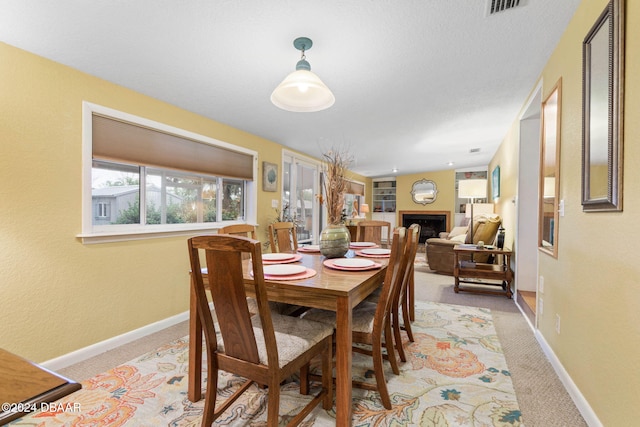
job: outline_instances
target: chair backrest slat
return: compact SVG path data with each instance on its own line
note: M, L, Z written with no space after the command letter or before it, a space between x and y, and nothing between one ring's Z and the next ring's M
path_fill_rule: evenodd
M225 345L225 353L229 356L255 363L259 361L257 347L251 321L251 315L246 302L247 296L242 275L236 273L242 270L242 266L240 253L236 252L215 251L209 250L206 254L209 277L209 284L221 334Z

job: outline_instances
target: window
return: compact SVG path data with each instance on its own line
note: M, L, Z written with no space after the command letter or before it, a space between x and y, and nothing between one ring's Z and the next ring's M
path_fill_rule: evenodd
M83 215L83 242L88 243L142 238L169 235L184 234L189 230L215 229L232 222L256 222L256 192L253 180L257 164L255 152L144 119L85 103L84 120L85 129L84 144L85 178L83 205L91 215Z
M97 203L97 212L96 217L102 219L107 218L108 220L109 216L109 204L104 202L101 202Z
M356 217L361 217L360 207L364 201L364 192L365 188L364 184L353 181L348 181L347 189L344 198L344 208L345 214L347 218Z

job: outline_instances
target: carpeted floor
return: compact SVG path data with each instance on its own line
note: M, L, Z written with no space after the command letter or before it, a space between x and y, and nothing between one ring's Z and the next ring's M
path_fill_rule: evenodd
M401 364L400 376L386 372L393 410L384 410L377 392L354 389L354 426L418 425L465 426L522 426L522 419L508 367L505 361L489 310L430 302L419 302L413 327L415 342L407 346L408 362ZM158 349L83 382L83 389L59 401L60 406L81 409L48 413L36 413L17 421L10 425L155 426L199 426L204 402L191 403L186 396L187 385L188 341L186 337L162 346ZM235 426L263 425L266 418L267 391L254 386L219 419L216 425ZM309 397L299 395L298 382L292 381L283 386L280 413L283 424L305 404ZM354 353L354 378L372 382L371 358ZM335 424L334 413L318 407L305 421L306 426L331 426ZM222 399L240 385L243 380L223 372L218 383L226 386L220 389L218 397Z

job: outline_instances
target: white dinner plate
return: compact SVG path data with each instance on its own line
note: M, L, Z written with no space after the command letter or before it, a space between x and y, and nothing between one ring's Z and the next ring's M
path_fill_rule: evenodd
M372 242L351 242L350 245L354 247L369 247L376 246L376 244Z
M372 248L370 249L364 249L360 251L364 254L371 255L386 255L390 254L391 250L390 249L378 248Z
M355 258L341 258L333 260L333 264L340 267L356 268L360 268L369 267L375 264L373 261L365 259Z
M266 275L283 275L281 276L298 274L302 273L306 271L306 267L301 265L289 264L275 264L273 265L267 265L263 266L263 273Z
M320 250L320 246L318 245L306 245L301 247L304 250L314 251L318 251Z
M262 257L263 260L272 261L280 261L287 260L291 259L295 257L295 254L285 253L269 253L267 254L263 254Z

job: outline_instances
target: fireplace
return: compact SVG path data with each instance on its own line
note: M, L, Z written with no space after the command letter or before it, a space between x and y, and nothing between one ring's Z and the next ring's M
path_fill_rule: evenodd
M450 211L400 211L399 214L400 224L405 227L408 227L415 222L421 226L421 230L419 242L424 243L428 239L434 237L439 237L439 232L445 232L450 229Z

